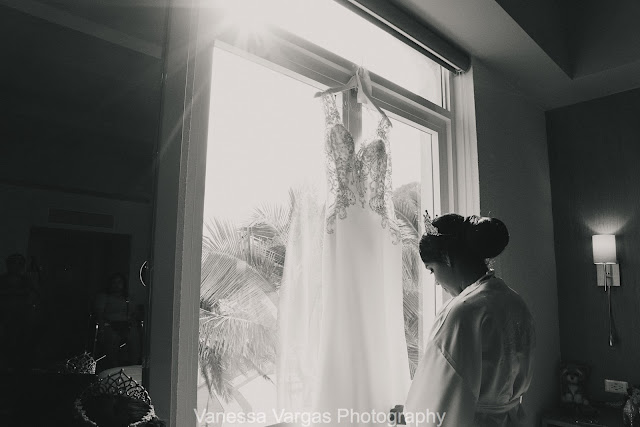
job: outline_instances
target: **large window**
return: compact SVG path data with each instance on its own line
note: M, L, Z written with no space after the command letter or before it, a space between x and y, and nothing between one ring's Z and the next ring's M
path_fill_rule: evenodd
M324 174L324 118L320 101L313 96L318 90L346 82L360 64L371 70L375 98L391 119L393 127L390 136L393 167L393 201L398 221L408 230L403 236L403 278L405 327L411 371L415 369L428 330L442 297L419 261L417 243L421 233L422 211L439 214L446 177L446 149L451 137L447 71L333 1L222 1L202 15L200 48L207 49L212 67L205 78L209 103L201 277L197 415L199 426L275 425L276 391L275 368L279 287L286 258L286 233L295 196L302 183ZM354 92L338 94L343 109L341 117L356 139L373 133L379 114L357 103ZM239 420L224 414L267 414L265 420ZM259 5L268 3L274 7L268 11ZM315 180L321 191L324 182Z

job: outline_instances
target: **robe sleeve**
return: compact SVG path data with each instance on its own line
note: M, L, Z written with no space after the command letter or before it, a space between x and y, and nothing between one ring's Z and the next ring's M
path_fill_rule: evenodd
M473 427L482 374L482 319L466 311L454 309L436 332L425 348L425 352L416 371L407 399L404 412L407 425L414 427L438 426L443 427Z

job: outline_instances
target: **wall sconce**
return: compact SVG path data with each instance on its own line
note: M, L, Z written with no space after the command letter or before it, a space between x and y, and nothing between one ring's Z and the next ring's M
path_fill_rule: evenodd
M604 286L606 292L610 286L620 286L619 266L617 262L616 251L616 246L615 235L592 235L594 265L596 263L597 273L597 278L598 286Z
M619 266L617 262L615 235L593 235L592 238L594 264L596 264L597 274L597 284L604 287L605 292L608 292L609 326L609 346L614 346L613 326L613 322L611 306L611 286L620 286L620 279Z

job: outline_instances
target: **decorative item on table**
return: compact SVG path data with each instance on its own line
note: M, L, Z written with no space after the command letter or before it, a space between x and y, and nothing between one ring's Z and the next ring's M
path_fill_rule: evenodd
M573 417L577 420L579 419L584 420L585 418L591 420L597 419L598 415L598 411L591 405L590 400L587 395L586 388L587 379L590 371L588 367L584 364L576 362L563 362L560 368L561 398L561 403L563 407L571 412Z
M406 425L406 421L404 415L403 416L404 405L395 405L390 411L389 419L389 423L388 424L392 426L402 425Z
M589 370L586 366L572 362L567 363L563 363L561 367L561 401L566 404L573 405L589 405L589 401L586 396L585 384L589 374Z
M150 396L144 387L120 370L120 371L97 381L87 388L76 400L74 406L77 419L85 426L97 427L106 426L141 427L164 427L165 423L157 418Z
M626 427L640 427L640 388L637 386L630 386L628 389L628 396L625 403L623 407L623 425Z
M96 368L96 361L89 352L84 352L84 353L70 358L65 361L62 371L64 373L91 374L91 375L95 374Z

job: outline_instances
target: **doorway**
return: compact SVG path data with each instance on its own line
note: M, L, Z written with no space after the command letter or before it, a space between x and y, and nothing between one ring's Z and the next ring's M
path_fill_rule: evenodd
M33 227L30 231L28 247L27 266L28 270L37 273L39 296L37 305L35 327L31 343L35 355L31 366L50 367L72 356L80 354L85 351L94 352L95 324L92 315L93 305L96 295L105 289L109 276L115 273L120 273L128 279L131 253L131 235L41 227ZM129 287L136 284L128 283Z

